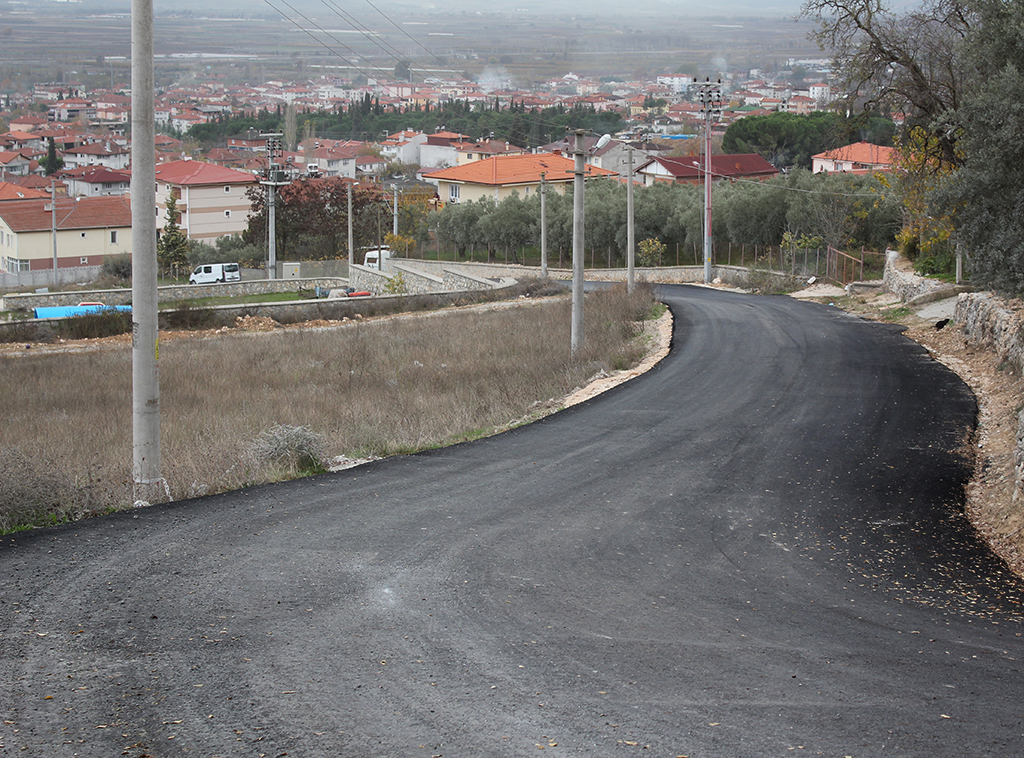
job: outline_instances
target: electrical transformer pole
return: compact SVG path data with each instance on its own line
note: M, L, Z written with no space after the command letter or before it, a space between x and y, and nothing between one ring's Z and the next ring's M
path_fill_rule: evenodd
M704 178L705 200L704 235L704 283L712 283L712 150L711 131L712 117L721 111L722 103L721 81L712 84L708 78L701 88L699 95L700 109L705 121L705 153Z
M288 184L288 181L280 181L282 174L278 169L275 159L282 156L282 143L279 138L284 135L276 133L270 133L260 135L266 138L266 149L268 161L266 180L260 183L267 187L268 227L268 256L267 279L276 279L276 214L277 194L276 189L278 185Z

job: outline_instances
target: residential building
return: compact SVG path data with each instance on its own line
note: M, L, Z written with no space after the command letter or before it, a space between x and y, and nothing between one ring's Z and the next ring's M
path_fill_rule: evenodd
M498 156L432 172L423 176L424 180L437 186L440 201L456 203L488 198L499 201L515 192L524 198L536 193L543 177L547 186L560 193L574 181L574 160L556 153L537 153L516 155ZM590 165L586 168L588 177L616 177L618 173Z
M67 186L67 193L72 197L86 196L91 197L127 194L130 190L131 172L114 170L103 166L87 166L75 168L62 169L54 175L64 181Z
M694 184L703 182L704 176L703 156L689 156L681 158L656 157L647 161L635 170L643 180L643 185L648 186L661 182ZM778 174L778 170L759 154L727 154L711 156L711 173L713 180L734 179L740 178L758 180L768 179Z
M247 227L251 204L246 192L259 181L253 174L204 162L185 159L156 165L157 228L161 230L167 221L167 201L173 191L177 198L176 207L180 214L179 225L190 239L212 240L220 237L243 232Z
M127 169L130 158L130 151L125 149L110 141L87 144L67 149L63 153L64 167L69 168L76 168L88 166L102 166L114 170Z
M821 153L812 156L812 169L814 173L823 172L868 173L876 171L889 171L892 167L894 148L881 146L865 142L859 142L839 148Z
M56 245L57 268L101 265L107 255L131 253L131 212L128 199L123 197L68 198L58 197L55 210L53 201L45 198L0 201L0 259L4 271L12 273L34 270L53 269Z

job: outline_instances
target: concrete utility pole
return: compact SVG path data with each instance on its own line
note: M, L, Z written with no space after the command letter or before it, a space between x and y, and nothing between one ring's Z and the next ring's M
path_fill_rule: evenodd
M631 293L635 290L635 239L634 206L633 165L633 146L629 144L627 150L628 156L627 179L627 291Z
M705 121L705 158L704 173L705 195L704 242L704 283L711 283L712 279L712 164L711 160L712 152L711 130L712 118L721 111L722 103L721 81L712 84L707 78L705 83L701 87L699 95L700 109Z
M289 181L281 181L283 174L279 172L275 159L283 155L283 147L280 138L284 135L277 133L260 134L266 139L266 148L268 163L266 178L261 184L267 187L268 223L268 258L267 279L276 279L276 211L277 197L276 188L280 185L287 185Z
M585 164L585 142L583 130L577 130L575 134L574 165L573 236L573 257L571 323L571 351L574 355L583 346L583 318L584 250L584 186Z
M540 230L541 278L548 278L547 259L547 243L546 220L546 172L541 172L540 177L541 177L539 189L540 197Z
M155 97L153 51L153 17L152 0L132 0L132 68L131 73L132 95L132 168L131 197L132 231L132 361L133 383L133 480L135 501L158 502L166 498L161 474L158 353L156 221L155 216Z
M353 187L356 182L348 182L347 187L348 191L347 196L347 239L348 245L349 263L355 263L353 233L353 221L352 217L353 209Z
M393 188L394 192L393 224L393 229L392 233L394 237L398 237L399 219L399 190L396 183Z
M51 232L53 260L53 269L54 273L53 280L53 284L55 291L58 287L58 257L57 234L57 206L56 201L55 178L51 177Z

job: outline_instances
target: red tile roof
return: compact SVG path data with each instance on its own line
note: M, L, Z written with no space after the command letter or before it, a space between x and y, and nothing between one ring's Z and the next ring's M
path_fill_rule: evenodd
M193 186L239 184L247 184L257 182L256 177L252 174L200 161L188 160L180 160L159 164L156 168L156 177L157 181L180 186Z
M48 198L50 194L41 190L22 186L5 181L0 183L0 201L40 198Z
M851 162L868 166L891 166L894 148L881 146L865 142L859 142L812 156L816 158L834 161Z
M123 196L105 196L101 197L84 197L73 200L66 198L57 198L57 229L122 228L131 227L131 212L128 199ZM49 198L39 199L13 200L0 203L0 218L15 232L49 231L53 226Z
M711 171L713 178L767 178L778 174L778 170L759 154L727 154L725 155L712 155L711 160L712 166ZM659 163L674 176L677 181L689 181L703 178L703 159L698 157L670 158L659 157L652 160ZM699 166L694 163L699 162Z
M574 168L574 160L563 156L549 153L519 155L497 156L430 173L430 179L464 183L497 186L540 182L540 175L543 171L549 181L571 181ZM617 176L616 172L594 166L587 165L588 176Z

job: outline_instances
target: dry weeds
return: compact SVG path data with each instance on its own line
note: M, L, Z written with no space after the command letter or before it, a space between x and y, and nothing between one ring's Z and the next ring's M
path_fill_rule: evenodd
M654 298L647 287L630 296L621 288L587 295L585 348L575 359L569 356L570 303L566 297L515 301L511 308L447 309L430 318L365 319L301 329L248 320L231 329L205 332L202 337L161 335L162 472L174 499L219 492L291 475L306 464L285 466L251 452L271 427L302 429L324 442L323 458L361 458L406 453L482 436L544 413L536 401L563 397L600 371L610 372L635 365L644 355L647 343L639 337L638 320L651 314ZM45 461L52 477L24 476L32 488L64 493L40 520L38 507L24 514L17 498L0 499L0 530L18 522L45 523L126 506L131 500L131 350L124 337L93 341L108 348L72 351L67 344L47 352L36 350L0 353L0 391L9 400L0 432L0 451L19 451L22 460Z

